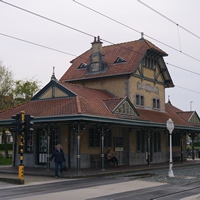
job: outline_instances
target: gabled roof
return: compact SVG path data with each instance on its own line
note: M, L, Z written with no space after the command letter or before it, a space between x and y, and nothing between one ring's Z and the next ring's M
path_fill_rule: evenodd
M61 85L61 84L54 80L51 80L48 84L35 95L32 99L32 100L43 99L51 99L56 97L57 98L74 97L77 95L75 94L68 89Z
M173 106L169 103L166 104L166 112L162 112L150 110L135 108L127 97L121 98L117 98L113 95L103 90L93 89L85 87L80 85L76 85L69 83L58 83L52 81L40 91L44 92L49 90L53 86L57 87L60 86L61 91L69 92L74 95L63 97L56 97L48 99L42 99L38 98L44 93L40 92L33 97L32 100L0 112L0 125L8 125L12 122L11 116L19 113L24 110L26 114L34 115L36 122L48 122L46 121L55 122L78 120L88 120L95 121L128 125L150 126L157 127L162 127L162 128L166 126L166 122L170 117L174 122L176 126L191 130L195 129L200 131L200 124L195 124L195 126L189 122L181 116L180 117L181 110Z
M97 90L84 87L79 85L75 85L68 83L57 83L53 81L49 81L51 82L45 86L41 91L32 98L32 100L27 102L11 108L0 112L0 119L10 119L11 115L15 115L21 111L25 111L25 113L32 115L36 117L47 116L70 115L77 114L84 114L95 115L106 116L110 117L112 114L104 105L103 99L113 98L114 96L105 91L101 90ZM71 96L45 98L40 99L39 97L43 97L43 94L47 91L51 90L53 84L55 86L60 86L62 89L62 91L70 92Z
M154 52L156 54L161 57L168 55L156 46L147 40L141 37L141 39L134 41L102 47L102 54L104 58L104 62L108 63L108 69L102 73L94 74L88 74L86 68L81 70L78 69L82 63L90 64L90 60L91 50L87 51L71 61L72 65L70 67L61 78L60 81L64 82L66 81L68 82L78 80L96 78L111 76L115 76L135 73L140 63L147 52L148 51ZM168 80L165 80L170 83L170 86L174 86L173 85L172 81L166 66L164 71L163 68L161 73L165 73L164 78ZM118 58L122 58L127 62L123 62L116 64L114 63Z
M133 117L139 117L139 113L138 112L134 106L128 98L129 97L124 97L126 98L116 98L108 99L104 100L104 102L110 111L114 114L127 116L131 117L135 116Z
M186 121L193 124L200 124L200 119L197 113L195 112L197 111L187 111L185 112L178 112L178 116L179 115Z

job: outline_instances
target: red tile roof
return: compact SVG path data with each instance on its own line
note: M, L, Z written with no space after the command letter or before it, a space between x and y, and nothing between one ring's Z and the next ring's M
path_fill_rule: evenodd
M76 114L101 115L99 116L112 116L111 112L110 111L104 104L103 99L111 98L115 97L110 94L104 91L87 88L79 85L75 85L67 83L63 83L62 85L77 95L76 97L64 98L49 99L43 100L36 100L27 102L14 107L7 110L3 111L0 112L0 119L10 119L11 115L15 115L16 114L21 112L19 111L25 111L25 113L30 114L36 117L47 116L69 115Z
M166 104L166 112L162 112L158 111L148 110L137 108L137 110L140 114L138 118L134 118L130 116L126 116L118 115L113 114L112 111L123 99L121 98L116 98L112 95L102 90L92 89L78 85L67 83L61 83L64 87L76 94L76 97L61 98L41 100L36 100L27 102L4 111L0 111L0 120L11 119L11 116L20 113L20 111L25 111L25 113L32 115L37 118L38 117L48 117L67 116L80 114L89 115L94 117L98 116L107 118L120 119L125 118L131 120L137 120L144 121L152 123L165 124L168 119L170 118L174 121L175 125L186 126L193 126L189 123L180 114L181 110L175 107L169 103Z
M189 120L193 114L195 112L193 111L189 111L185 112L178 112L177 114L182 117L185 121L189 122Z
M130 74L134 72L137 68L147 50L151 50L155 51L161 55L163 56L167 56L167 54L156 46L147 40L143 39L139 39L141 40L134 41L118 44L107 46L102 47L102 53L104 56L104 61L108 63L108 69L105 73L97 74L86 74L86 69L78 69L82 62L83 63L89 64L90 60L91 50L89 50L84 53L73 60L72 59L72 64L71 66L61 78L60 81L65 81L90 78L99 77L111 76L116 75ZM118 57L122 57L127 62L115 64L114 63Z

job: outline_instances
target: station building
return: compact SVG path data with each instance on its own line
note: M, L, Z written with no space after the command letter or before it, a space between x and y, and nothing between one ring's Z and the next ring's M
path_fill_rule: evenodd
M166 126L167 120L172 119L174 126L172 137L172 141L173 159L182 162L186 161L186 138L188 135L193 138L200 133L200 120L198 114L194 111L182 111L168 100L165 104L165 90L174 86L173 82L163 58L168 54L143 37L138 40L106 46L103 46L100 38L97 36L91 44L91 48L71 61L71 65L59 80L56 79L54 71L49 83L45 86L29 101L24 103L0 112L0 126L9 128L11 125L11 116L19 113L23 111L27 114L34 116L34 130L24 136L24 165L33 167L44 166L48 165L49 157L54 149L56 144L61 143L68 163L69 168L77 168L78 173L81 168L100 167L103 171L106 167L104 160L104 155L107 150L111 149L119 160L119 165L136 165L169 162L169 132ZM14 139L14 144L13 161L14 165L19 165L19 153L20 135L13 135Z

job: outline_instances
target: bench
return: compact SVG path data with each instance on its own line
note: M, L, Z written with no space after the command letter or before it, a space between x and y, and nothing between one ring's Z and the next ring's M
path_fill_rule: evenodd
M94 154L90 155L90 161L91 167L95 167L94 166L97 168L101 163L101 155L99 154Z
M96 168L101 166L101 154L91 154L90 157L90 162L91 168L94 167ZM110 165L110 160L107 159L106 155L104 155L104 166L108 166L109 163Z

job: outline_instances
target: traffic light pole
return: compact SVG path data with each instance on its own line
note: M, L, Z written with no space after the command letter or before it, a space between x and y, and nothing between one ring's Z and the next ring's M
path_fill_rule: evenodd
M18 170L18 177L19 179L23 179L24 177L24 168L23 159L24 147L23 149L24 145L24 136L25 124L24 126L25 122L25 113L26 112L22 111L20 113L21 122L20 120L22 131L20 137L21 137L20 146L20 162Z
M31 131L33 131L32 125L33 125L32 119L33 121L34 117L30 115L25 115L25 112L23 111L21 111L20 114L17 114L10 117L15 120L10 123L13 125L11 129L10 129L12 133L15 133L16 135L20 135L21 139L19 147L20 158L20 162L18 170L18 178L22 180L23 180L24 176L24 172L23 155L24 151L25 135L29 135Z

